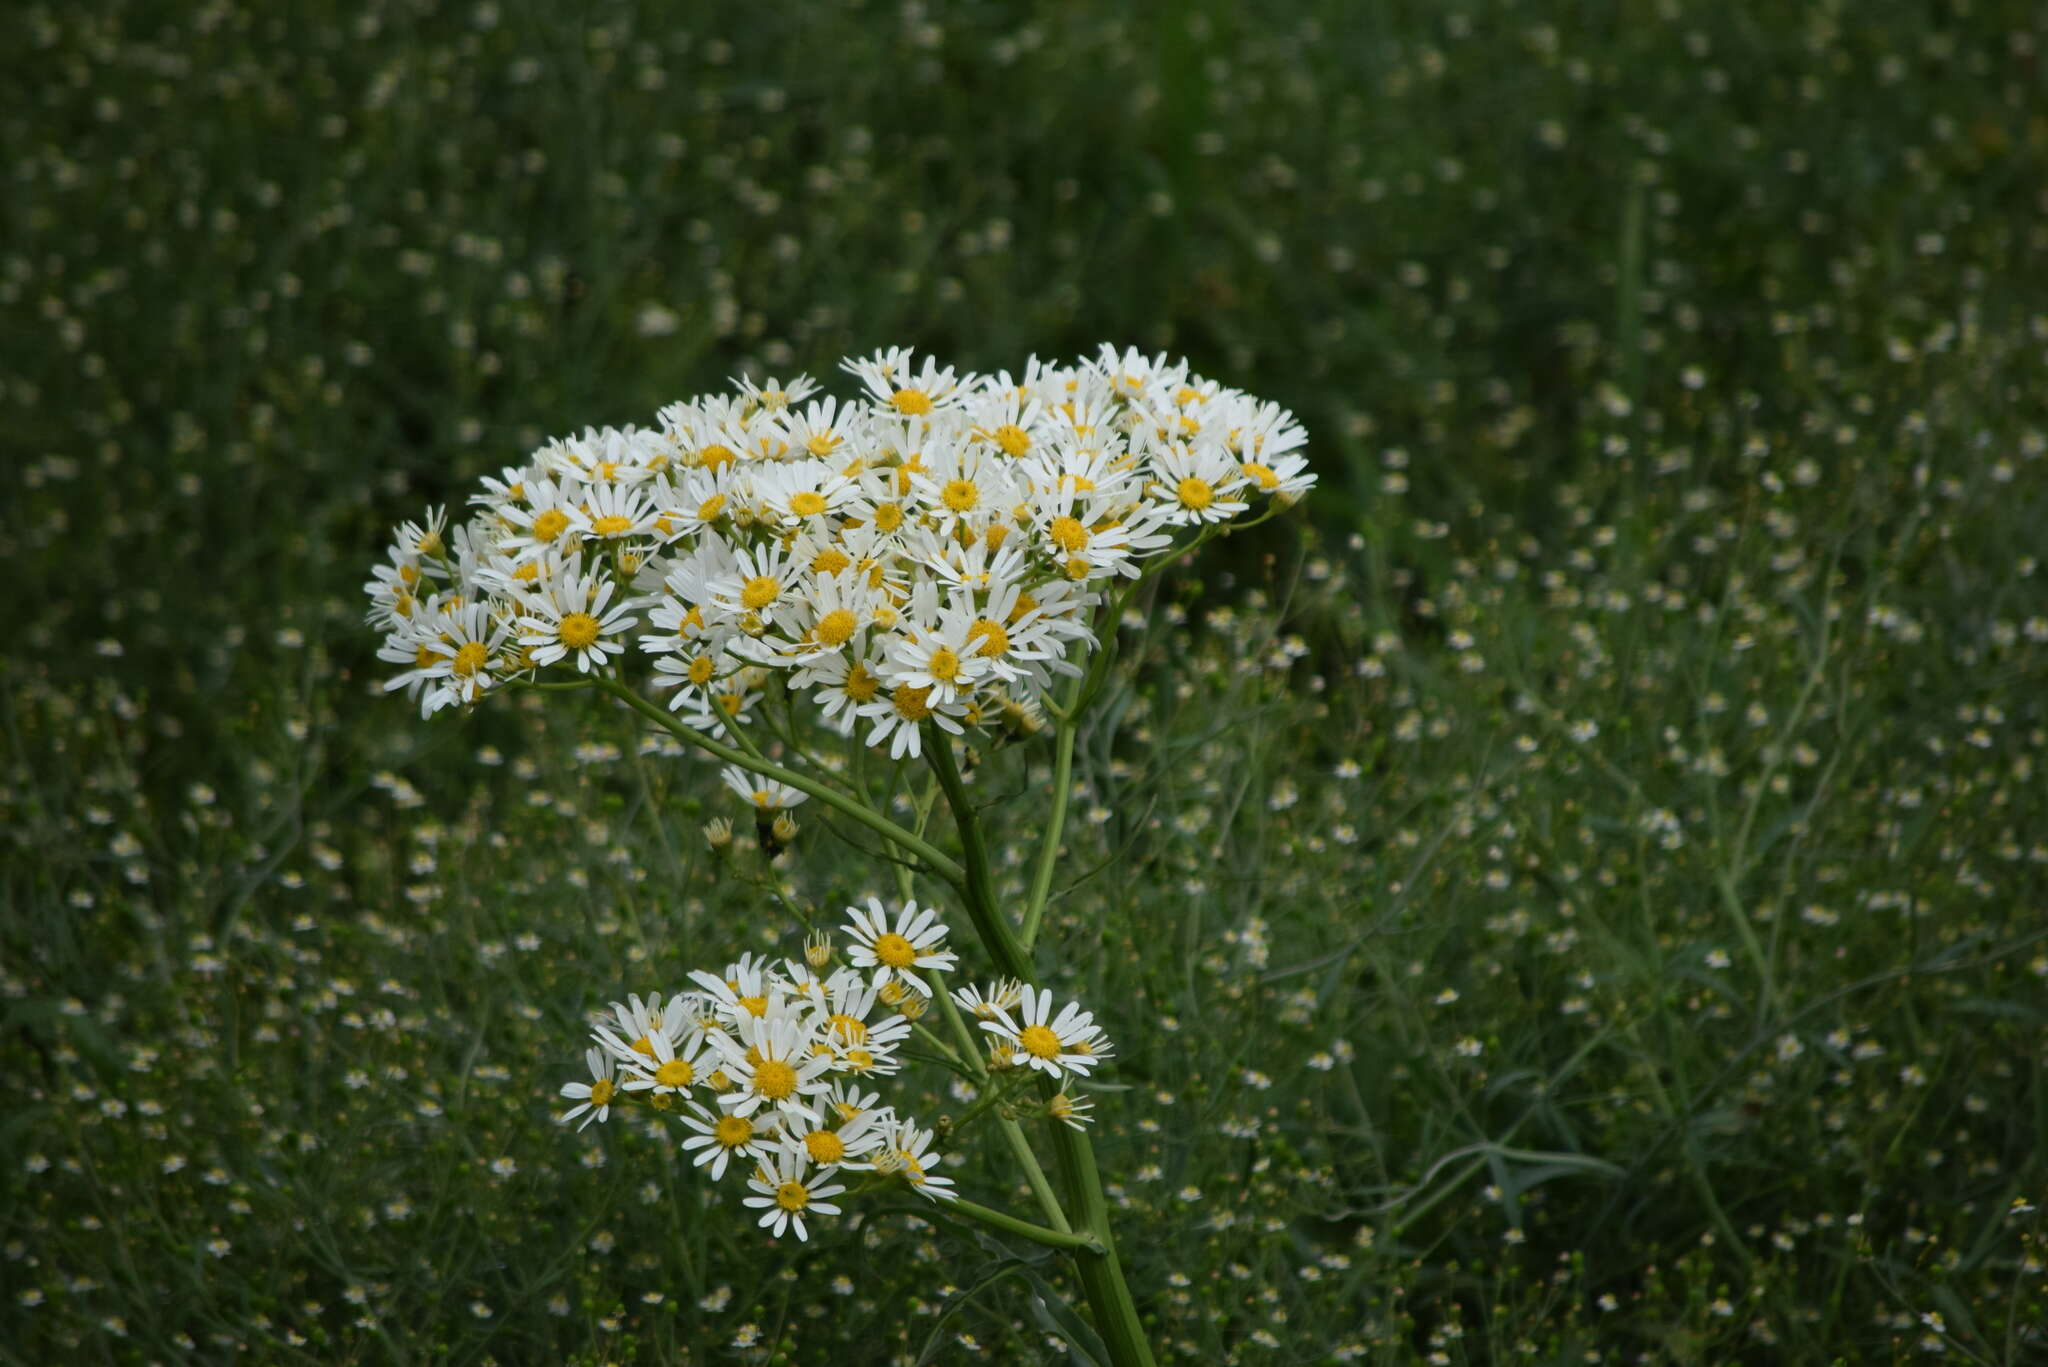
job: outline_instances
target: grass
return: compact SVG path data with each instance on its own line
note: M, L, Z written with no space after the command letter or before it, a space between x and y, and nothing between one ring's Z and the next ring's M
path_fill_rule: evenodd
M3 660L0 1360L155 1361L1035 1361L1080 1344L1058 1272L908 1209L868 1209L795 1249L758 1238L643 1131L563 1132L551 1118L587 1010L740 948L795 945L761 883L827 909L885 883L812 831L777 865L706 851L698 825L727 808L709 768L647 746L625 715L565 697L422 726L383 696L355 592L386 528L568 427L633 420L737 371L786 374L898 339L981 368L1128 339L1290 405L1310 426L1324 486L1289 523L1216 547L1151 600L1121 639L1130 690L1077 744L1074 838L1046 935L1120 1046L1097 1110L1130 1275L1165 1358L1187 1362L2027 1360L2041 1351L2048 922L2044 390L2042 38L2034 7L1980 2L1841 12L1624 3L1595 18L1531 5L1187 7L1164 23L1097 6L761 7L707 25L658 6L33 6L0 85L12 191L0 206L0 372L15 643ZM1006 895L1021 896L1049 754L1025 745L982 762ZM977 1157L955 1176L989 1195L1003 1179Z

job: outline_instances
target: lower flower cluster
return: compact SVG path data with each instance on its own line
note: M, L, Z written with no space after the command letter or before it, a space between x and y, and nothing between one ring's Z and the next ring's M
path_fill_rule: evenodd
M692 971L690 988L670 996L630 997L594 1020L585 1059L590 1079L565 1084L560 1093L575 1103L561 1118L585 1128L627 1102L672 1114L688 1132L680 1148L715 1180L743 1176L762 1227L808 1239L807 1218L841 1213L842 1175L857 1174L874 1183L901 1181L931 1200L955 1200L954 1182L941 1174L934 1132L864 1088L901 1070L900 1048L931 1005L932 987L920 970L943 971L955 964L938 911L907 902L892 913L873 898L863 907L847 907L848 964L826 973L837 950L829 935L812 935L802 960L745 955L719 972ZM952 994L986 1034L987 1053L979 1065L992 1076L1084 1076L1111 1051L1089 1013L1070 1002L1055 1016L1050 993L1010 982ZM1042 1114L1076 1128L1087 1120L1087 1104L1061 1092L1041 1103Z

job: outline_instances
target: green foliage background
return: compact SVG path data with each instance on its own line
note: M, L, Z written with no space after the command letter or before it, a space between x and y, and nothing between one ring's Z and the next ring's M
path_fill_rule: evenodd
M1098 1109L1133 1273L1164 1354L1192 1362L1885 1360L1926 1352L2015 1364L2043 1350L2044 737L2048 109L2039 7L2018 3L1081 5L26 5L0 55L0 426L12 647L0 659L5 768L0 969L0 1359L103 1361L1027 1361L1081 1353L1057 1274L905 1212L874 1211L801 1247L771 1246L679 1170L671 1142L626 1125L577 1138L550 1121L586 1009L745 947L794 946L752 878L828 908L881 882L812 831L777 868L714 862L694 832L723 802L706 767L653 752L607 710L507 705L425 727L381 695L356 593L386 529L572 426L633 421L737 372L829 374L839 355L901 341L979 369L1121 341L1171 351L1302 416L1325 484L1287 525L1218 547L1123 633L1134 689L1082 739L1083 821L1052 941L1121 1049ZM1024 747L984 761L1023 851L1046 758Z

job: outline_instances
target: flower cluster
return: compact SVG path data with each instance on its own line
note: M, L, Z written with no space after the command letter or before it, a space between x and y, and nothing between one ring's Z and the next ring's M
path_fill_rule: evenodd
M665 998L632 996L595 1021L585 1058L589 1079L565 1084L561 1094L575 1103L561 1118L588 1126L630 1099L671 1114L690 1132L680 1146L717 1181L730 1170L745 1179L762 1227L808 1239L807 1217L838 1214L842 1172L901 1179L930 1199L954 1199L953 1182L940 1173L934 1135L863 1087L900 1071L900 1048L931 1002L931 986L920 970L949 970L956 962L937 911L908 902L891 914L876 898L847 910L848 964L821 978L835 951L829 938L814 935L801 962L745 955L718 973L692 972L692 988ZM1048 1026L1049 995L1008 985L985 994L966 988L954 996L995 1033L990 1061L1026 1063L1055 1075L1081 1074L1110 1052L1098 1028L1071 1004ZM1061 1096L1047 1107L1051 1117L1077 1126L1086 1107Z
M678 402L660 411L657 427L595 430L550 442L472 496L473 515L451 529L442 510L402 527L368 585L372 621L387 632L379 658L404 667L387 686L410 691L427 714L550 667L609 670L637 643L677 715L713 735L747 720L772 675L811 695L829 725L894 754L918 754L923 721L953 733L1002 720L1035 726L1044 690L1094 638L1093 614L1111 583L1140 575L1142 563L1263 503L1285 507L1311 486L1301 427L1285 409L1192 374L1185 364L1105 345L1097 357L1064 367L1030 361L1021 376L960 374L900 347L842 363L865 389L855 400L820 397L807 377Z

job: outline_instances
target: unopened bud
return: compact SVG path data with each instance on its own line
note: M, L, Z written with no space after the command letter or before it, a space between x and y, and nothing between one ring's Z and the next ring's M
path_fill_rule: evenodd
M712 851L722 853L730 846L733 836L732 824L729 819L720 817L707 822L703 828L703 835Z
M910 993L897 1006L897 1011L904 1019L914 1022L920 1019L928 1010L931 1000L922 994Z
M812 969L822 972L832 960L834 953L834 946L828 931L814 930L807 938L804 953L806 961Z
M785 846L793 842L799 830L799 825L786 810L776 816L771 827L772 834L778 843Z

